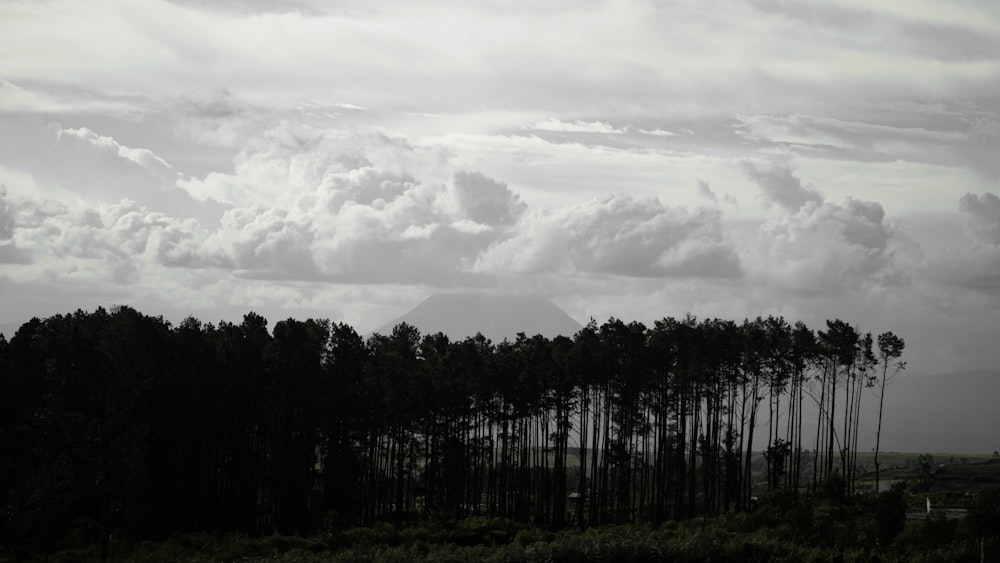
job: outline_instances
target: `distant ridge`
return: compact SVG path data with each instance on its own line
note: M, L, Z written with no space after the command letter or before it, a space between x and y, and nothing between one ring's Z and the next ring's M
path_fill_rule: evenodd
M513 340L519 331L531 336L538 334L551 338L560 335L572 337L583 326L550 300L539 296L525 295L444 294L429 297L403 316L380 328L376 332L388 335L397 324L404 322L416 327L424 334L441 332L453 339L460 339L480 333L497 343L505 338Z
M896 451L970 453L989 453L1000 449L1000 372L985 370L925 376L913 376L904 372L889 387L886 394L886 419L883 426L883 442Z
M987 454L1000 450L1000 410L996 401L1000 394L1000 372L983 370L966 372L919 375L903 372L887 387L880 450L917 453ZM878 417L878 396L873 392L866 392L862 398L861 411L861 449L868 450L874 449L876 428ZM808 437L815 428L815 403L806 405L805 415Z

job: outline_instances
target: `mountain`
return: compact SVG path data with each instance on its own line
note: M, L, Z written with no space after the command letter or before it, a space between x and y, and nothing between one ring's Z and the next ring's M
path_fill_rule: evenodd
M573 336L582 326L550 300L539 296L519 295L453 294L442 294L429 297L408 313L377 330L380 334L389 334L397 324L404 322L416 327L424 334L442 332L453 339L460 339L480 333L494 341L500 341L505 338L513 340L519 331L531 336L538 334L551 338L557 335Z

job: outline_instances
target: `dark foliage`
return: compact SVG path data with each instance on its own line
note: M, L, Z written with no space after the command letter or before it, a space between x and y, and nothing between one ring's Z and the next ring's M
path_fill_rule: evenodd
M743 322L666 318L651 327L612 319L599 326L594 321L572 338L525 336L495 344L479 335L458 342L402 324L388 334L363 339L349 326L322 320L283 320L269 332L266 320L251 312L239 323L205 324L191 317L177 326L124 307L31 320L0 346L0 542L11 556L95 545L106 556L112 532L122 537L159 540L175 535L221 531L256 536L324 533L336 544L361 525L376 543L379 532L424 523L455 527L454 545L488 533L496 545L539 543L558 530L616 524L651 525L748 512L760 496L759 525L797 526L804 535L850 519L856 487L857 441L862 390L887 369L872 352L872 337L837 319L820 332L773 317ZM872 515L883 546L899 533L899 499L892 493L879 500ZM814 396L820 407L815 436L804 436L802 402ZM989 526L996 514L983 508L975 526ZM756 462L764 463L765 482L755 484ZM801 504L805 492L814 490L816 506ZM837 538L858 532L846 527Z

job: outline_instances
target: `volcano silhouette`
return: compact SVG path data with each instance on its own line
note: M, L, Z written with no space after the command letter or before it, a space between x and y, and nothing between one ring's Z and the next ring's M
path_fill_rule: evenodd
M422 334L444 333L453 340L460 339L480 333L496 342L506 339L513 340L520 331L531 337L538 334L551 338L560 335L572 337L582 326L554 303L544 297L525 295L445 294L431 296L417 305L414 309L378 330L379 334L389 334L397 324L404 322L418 328Z

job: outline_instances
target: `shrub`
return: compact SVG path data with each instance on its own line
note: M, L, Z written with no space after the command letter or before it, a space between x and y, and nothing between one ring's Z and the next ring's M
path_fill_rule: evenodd
M893 485L889 491L878 495L876 502L874 519L879 545L888 546L896 536L904 530L906 522L906 484L898 483Z

